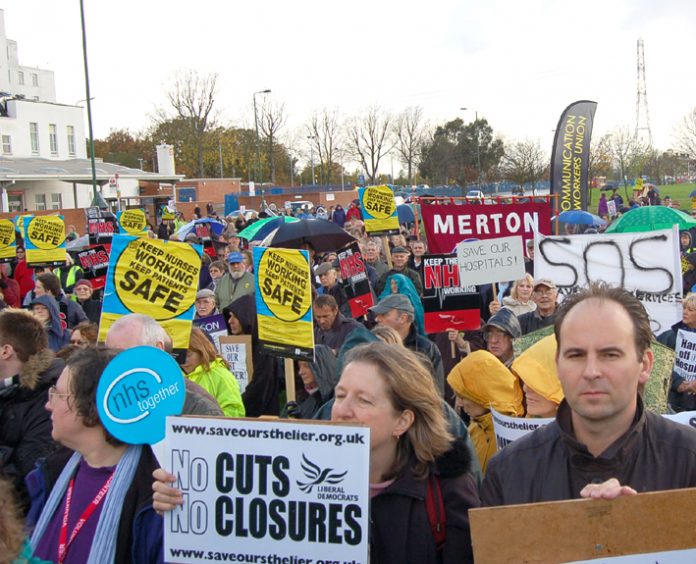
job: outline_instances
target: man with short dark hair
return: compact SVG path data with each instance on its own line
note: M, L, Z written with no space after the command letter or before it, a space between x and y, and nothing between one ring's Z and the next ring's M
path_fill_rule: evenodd
M440 395L444 397L445 381L444 372L441 355L436 345L426 337L418 334L414 322L415 310L409 299L404 294L390 294L380 300L378 304L369 309L375 314L376 324L387 326L397 331L401 337L405 347L422 354L431 361L433 368L433 377Z
M315 343L326 345L336 352L340 349L348 335L356 328L361 325L352 318L347 318L339 312L338 304L332 295L320 295L314 300L313 307L314 319L316 323L314 329Z
M520 315L518 318L522 333L524 335L553 324L557 307L557 289L556 285L552 280L546 279L539 279L534 285L532 299L537 304L537 308L533 311Z
M567 298L556 317L554 329L557 343L556 363L565 398L559 406L555 421L517 440L498 453L489 463L481 497L483 505L507 505L588 497L609 499L623 495L696 486L696 431L687 426L672 422L645 409L639 392L649 378L654 359L651 349L652 336L649 317L639 300L627 291L602 284L592 284L589 288Z
M51 425L50 414L45 410L49 388L54 385L63 370L64 362L56 358L48 346L47 334L41 322L26 310L5 310L0 313L0 475L13 481L16 489L23 498L26 493L24 478L34 467L37 460L49 454L55 446L51 437Z
M385 288L387 280L390 275L395 273L402 274L411 280L418 294L422 296L423 292L423 287L421 279L418 273L413 269L408 267L410 252L404 247L398 246L393 248L391 252L393 268L380 276L375 289L377 295L381 295Z

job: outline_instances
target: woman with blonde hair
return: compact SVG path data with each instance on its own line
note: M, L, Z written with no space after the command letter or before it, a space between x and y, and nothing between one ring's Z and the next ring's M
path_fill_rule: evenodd
M515 281L511 290L510 295L503 298L503 307L509 309L517 316L535 310L537 306L532 300L532 295L534 282L533 278L530 274L526 274L523 278Z
M216 399L225 416L230 417L245 417L245 410L238 382L223 359L219 356L213 344L201 329L194 327L192 330L185 362L182 366L188 378L202 387Z
M332 421L363 424L370 428L370 555L372 564L397 562L425 564L473 562L468 515L468 509L479 505L475 480L470 472L472 460L464 443L453 439L449 432L442 410L442 403L431 376L414 353L404 348L377 342L357 347L346 354L343 372L335 390L335 402L332 409ZM157 510L167 512L182 503L181 492L167 485L174 481L174 476L160 469L155 472L154 496ZM437 510L429 514L425 500L430 497Z

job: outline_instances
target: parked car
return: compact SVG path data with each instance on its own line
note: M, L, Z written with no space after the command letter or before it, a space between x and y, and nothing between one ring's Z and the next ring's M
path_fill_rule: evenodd
M482 200L484 199L484 195L482 191L473 189L467 192L466 197L466 198L473 199L478 199Z

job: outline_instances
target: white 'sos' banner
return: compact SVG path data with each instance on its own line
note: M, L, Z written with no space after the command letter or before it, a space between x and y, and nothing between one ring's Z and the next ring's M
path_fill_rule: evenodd
M184 506L165 515L165 561L188 563L219 561L298 564L333 561L367 564L368 549L369 465L369 429L355 426L270 421L179 417L168 417L167 422L167 449L164 463L177 479L175 486L183 492Z
M587 285L591 281L602 281L624 288L634 294L644 305L650 317L652 331L656 336L681 319L682 276L679 255L679 235L675 226L674 230L664 230L636 233L576 235L572 236L549 236L537 235L535 239L534 272L535 279L551 279L557 284L560 300Z

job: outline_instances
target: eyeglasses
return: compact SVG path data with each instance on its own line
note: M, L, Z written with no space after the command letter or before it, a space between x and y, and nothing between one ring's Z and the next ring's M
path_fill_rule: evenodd
M49 388L48 393L48 398L50 403L54 403L56 397L61 399L65 399L74 395L69 393L59 393L55 385L54 385Z

